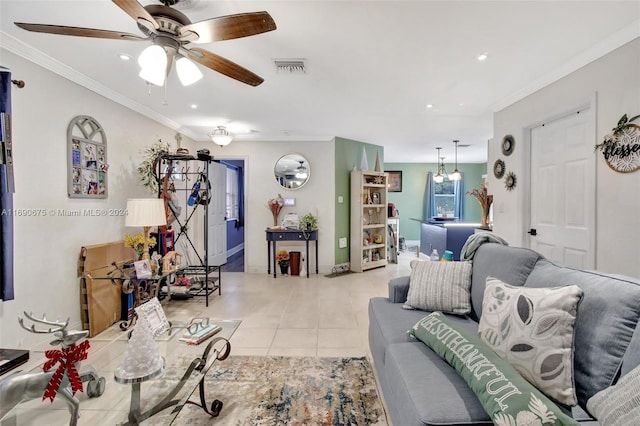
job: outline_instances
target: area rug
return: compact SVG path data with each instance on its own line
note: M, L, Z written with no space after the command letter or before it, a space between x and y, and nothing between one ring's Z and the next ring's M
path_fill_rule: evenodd
M213 367L207 376L206 391L208 404L216 398L225 403L219 416L214 419L208 416L198 407L187 405L173 424L187 425L248 426L297 425L387 425L384 409L378 396L373 371L367 358L266 357L252 356L232 356ZM197 401L197 390L193 399Z

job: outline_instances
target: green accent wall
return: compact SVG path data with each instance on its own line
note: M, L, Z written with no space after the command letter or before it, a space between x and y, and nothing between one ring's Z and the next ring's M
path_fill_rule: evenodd
M339 264L349 262L350 254L349 248L350 242L350 175L352 170L360 168L363 146L367 154L368 170L374 170L377 152L379 152L382 166L384 163L384 147L339 137L335 137L335 194L336 198L335 203L335 260L334 264ZM347 237L347 248L339 248L338 239L342 237ZM338 202L339 196L343 196L343 203Z
M400 235L407 240L420 240L420 222L411 219L421 219L423 211L423 201L427 175L429 171L435 172L438 164L426 163L384 163L383 171L402 171L402 192L388 192L388 202L394 203L399 213L400 221ZM476 164L458 164L458 168L463 175L463 191L466 192L479 187L484 180L483 176L487 173L486 163ZM463 222L481 222L481 210L478 202L473 197L466 195L463 198ZM454 170L453 164L445 165L447 171Z

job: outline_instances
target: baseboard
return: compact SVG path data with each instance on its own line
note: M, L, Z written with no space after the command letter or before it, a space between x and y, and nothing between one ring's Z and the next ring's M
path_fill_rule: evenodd
M243 250L244 250L244 243L242 243L232 248L227 250L227 258L232 256L237 253Z

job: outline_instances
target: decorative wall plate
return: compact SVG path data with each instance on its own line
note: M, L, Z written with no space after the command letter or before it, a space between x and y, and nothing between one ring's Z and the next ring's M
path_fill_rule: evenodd
M502 141L502 151L503 155L508 156L512 154L514 150L515 146L515 140L513 136L509 134L505 135Z
M502 159L497 159L494 164L493 169L494 176L498 179L501 179L504 175L506 170L505 169L505 163Z
M509 191L511 191L516 187L517 181L516 175L512 172L509 172L506 177L505 180L505 188Z

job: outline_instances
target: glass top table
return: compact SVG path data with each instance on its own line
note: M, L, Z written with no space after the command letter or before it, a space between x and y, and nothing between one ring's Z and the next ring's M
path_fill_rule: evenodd
M185 328L174 328L186 325L186 322L171 321L172 329L156 338L160 354L165 360L163 373L158 377L136 383L125 384L117 383L113 373L121 365L126 353L128 342L128 333L124 333L115 325L89 340L91 345L87 359L81 363L81 367L92 366L106 382L104 393L91 398L87 396L87 383L84 383L84 391L75 395L80 401L80 417L76 425L176 425L181 424L179 417L180 411L198 388L202 387L200 404L209 414L214 415L220 401L214 401L213 405L204 400L204 378L214 364L223 361L230 349L229 341L242 320L225 320L211 318L210 323L222 326L221 331L198 345L188 345L178 340L187 332ZM39 397L19 404L0 419L0 426L17 426L43 424L50 426L66 426L70 424L70 415L64 399L58 395L52 404ZM17 370L24 372L39 372L46 359L43 351L32 351L30 361ZM0 377L2 381L15 373L11 372Z

